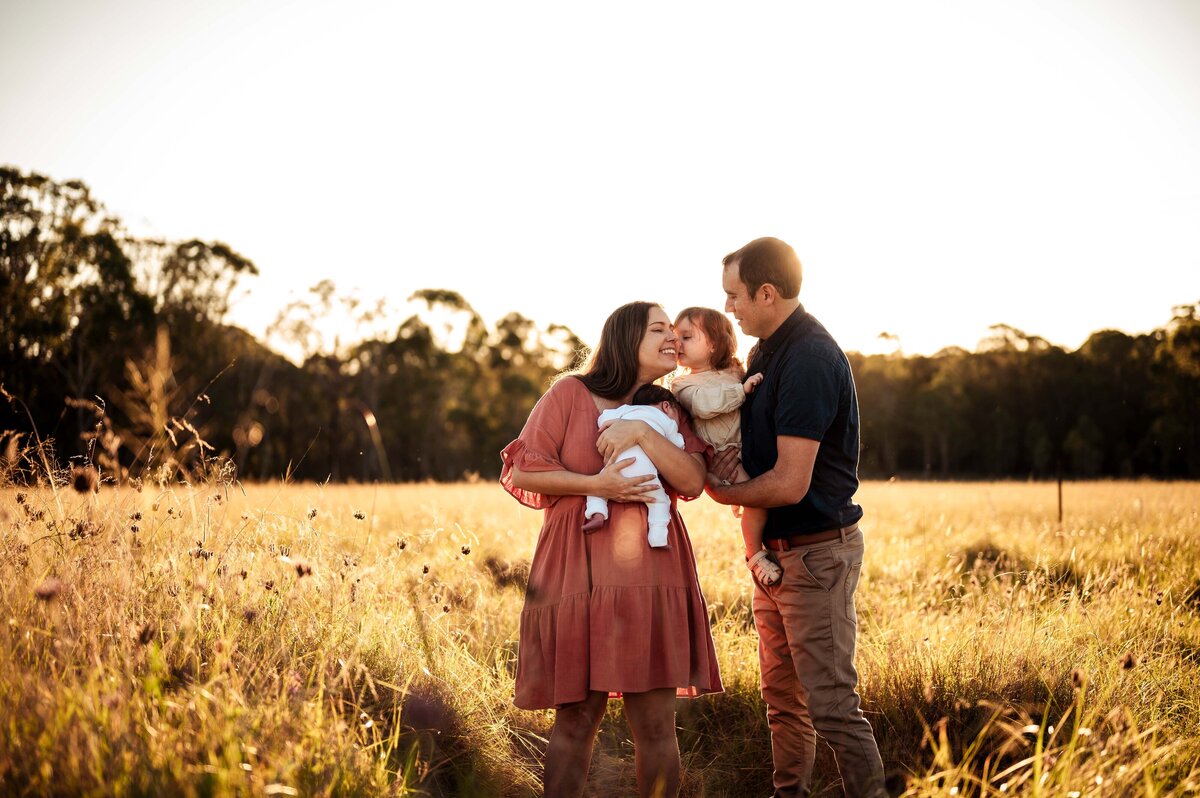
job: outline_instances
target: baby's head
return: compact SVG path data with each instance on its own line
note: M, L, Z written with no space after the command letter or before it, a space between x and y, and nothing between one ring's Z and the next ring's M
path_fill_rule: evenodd
M733 367L741 371L741 365L735 356L737 341L732 324L724 314L714 309L702 307L689 307L680 312L675 321L675 330L677 337L678 364L694 372L711 370L720 371Z
M630 405L656 406L675 421L677 425L682 423L687 414L673 393L664 387L650 383L641 386L634 394L630 401Z

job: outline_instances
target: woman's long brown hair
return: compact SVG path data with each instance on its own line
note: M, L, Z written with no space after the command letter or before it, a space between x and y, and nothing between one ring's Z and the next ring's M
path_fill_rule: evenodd
M636 385L639 367L639 349L646 332L650 309L654 307L662 307L654 303L638 301L621 306L611 313L604 323L599 342L591 352L585 364L577 371L566 372L559 377L577 376L591 392L605 399L616 400L625 398Z

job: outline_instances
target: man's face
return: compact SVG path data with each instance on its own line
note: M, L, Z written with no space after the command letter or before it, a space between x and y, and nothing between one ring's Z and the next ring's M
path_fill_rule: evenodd
M743 333L757 337L762 337L764 308L755 301L756 298L751 296L741 279L739 264L735 261L724 268L722 284L726 295L724 311L733 316Z

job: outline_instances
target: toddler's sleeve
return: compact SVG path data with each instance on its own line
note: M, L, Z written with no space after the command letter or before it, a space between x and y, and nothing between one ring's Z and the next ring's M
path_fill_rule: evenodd
M515 486L512 481L513 468L526 472L540 472L566 470L561 461L561 449L565 438L567 422L570 412L570 398L565 389L567 380L562 380L551 388L536 404L519 436L501 451L502 464L500 485L522 504L533 509L545 509L553 505L559 497L524 490Z

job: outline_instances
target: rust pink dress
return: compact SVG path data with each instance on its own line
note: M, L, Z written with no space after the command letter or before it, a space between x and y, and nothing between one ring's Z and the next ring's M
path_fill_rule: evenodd
M604 464L596 448L598 410L589 391L576 377L560 379L537 403L519 437L503 450L502 486L524 505L546 512L533 557L521 620L514 703L524 709L553 708L585 699L589 691L607 692L611 697L673 686L681 697L722 691L706 604L699 587L693 552L684 523L676 508L677 494L666 486L672 502L667 549L652 549L647 543L647 513L644 504L611 502L609 522L592 534L582 533L585 496L547 496L518 489L511 481L513 467L526 472L564 470L584 474L597 474ZM686 452L705 452L707 447L684 422L681 426Z

